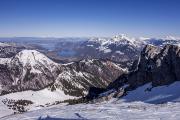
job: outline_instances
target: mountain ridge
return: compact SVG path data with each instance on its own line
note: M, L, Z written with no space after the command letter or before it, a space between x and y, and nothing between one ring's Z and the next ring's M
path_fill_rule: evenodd
M15 92L27 90L39 90L45 88L49 86L52 90L60 89L67 94L74 96L82 96L87 94L89 87L103 87L107 86L110 82L114 80L121 74L125 72L125 70L121 68L116 64L109 61L105 60L104 61L95 59L89 60L84 60L77 62L66 64L60 64L53 61L41 53L35 50L22 50L13 57L9 58L0 58L1 73L4 79L0 79L1 87L1 93L4 94L11 92ZM71 86L72 91L69 90L68 86ZM74 84L73 81L77 81ZM79 85L82 88L78 88ZM76 90L77 92L72 93Z

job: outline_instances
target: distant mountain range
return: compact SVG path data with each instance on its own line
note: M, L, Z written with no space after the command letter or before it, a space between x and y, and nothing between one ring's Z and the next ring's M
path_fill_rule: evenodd
M167 44L179 45L180 43L180 39L175 37L169 36L168 36L164 38L146 38L142 37L138 38L131 38L123 34L119 35L118 35L111 38L100 38L96 37L92 38L35 38L27 37L4 38L0 38L0 41L10 43L14 42L18 46L24 47L24 49L35 49L45 54L49 57L57 62L64 63L65 63L82 60L83 59L106 59L121 64L121 67L129 67L131 66L133 61L138 59L139 56L141 51L144 47L145 45L150 44L162 47Z

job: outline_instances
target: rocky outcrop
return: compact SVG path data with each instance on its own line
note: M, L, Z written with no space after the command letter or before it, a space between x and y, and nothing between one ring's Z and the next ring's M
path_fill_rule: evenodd
M152 87L152 88L149 88L149 90L155 87L164 85L168 85L176 81L179 81L180 79L180 68L179 70L180 64L180 47L175 45L165 45L164 48L162 48L155 46L151 45L147 45L143 50L141 53L141 55L139 61L136 61L135 66L134 64L134 69L132 69L132 71L126 74L121 75L118 79L111 83L110 84L107 88L107 91L111 90L115 90L113 91L116 92L121 88L125 90L123 95L126 95L126 92L129 91L133 90L147 83L151 83Z
M148 82L152 82L152 86L157 86L169 84L175 81L176 81L180 80L180 72L179 68L180 64L180 49L178 46L174 45L167 45L163 48L161 49L157 47L149 45L144 48L145 49L141 52L141 56L140 61L138 67L138 69L130 74L129 74L128 78L128 82L132 87L136 87L140 85L142 85Z

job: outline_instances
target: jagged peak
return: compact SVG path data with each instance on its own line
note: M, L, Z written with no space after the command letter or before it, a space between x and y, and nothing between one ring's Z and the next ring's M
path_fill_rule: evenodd
M142 52L145 52L146 54L146 52L151 50L159 48L156 46L151 44L147 44L144 48Z
M148 59L149 57L152 58L160 52L160 48L158 46L154 46L154 45L149 44L145 46L141 53L141 54L146 56Z
M118 34L120 35L115 35L114 38L124 39L128 39L128 37L124 34Z
M177 45L167 44L167 46L166 44L162 50L162 54L165 55L169 53L167 52L172 52L179 53L180 49L180 47Z
M135 42L135 38L131 38L124 34L118 34L120 35L115 35L115 36L111 38L99 37L95 37L88 40L90 41L101 42L105 43L103 42L107 43L120 42L124 42L124 41L128 42L133 43Z
M156 48L157 46L151 44L147 44L144 48L145 49Z
M113 38L114 41L117 41L126 40L133 43L135 40L134 38L131 38L124 34L118 34L120 35L115 35Z
M180 48L178 45L176 45L168 44L163 47L163 48L149 44L145 46L141 53L141 54L146 56L148 58L153 58L155 55L160 54L164 56L168 54L168 52L173 52L177 54L178 52L179 54Z

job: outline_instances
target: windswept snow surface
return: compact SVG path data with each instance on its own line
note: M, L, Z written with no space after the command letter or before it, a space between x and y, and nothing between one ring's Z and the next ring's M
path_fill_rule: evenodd
M174 102L180 102L180 91L179 93L180 87L180 82L178 81L179 82L175 82L169 85L167 85L155 87L152 88L151 84L150 83L136 89L137 90L130 91L127 95L122 98L122 100L128 102L137 101L141 101L143 102L156 104L160 103L169 102L167 101Z
M50 108L46 108L39 110L31 111L23 114L19 114L8 116L1 118L0 119L1 120L73 120L87 120L85 119L92 120L179 120L180 118L180 103L171 103L155 105L156 104L150 104L139 102L131 102L127 103L125 102L121 102L113 100L114 101L95 104L82 104L65 106L59 105Z
M6 110L4 106L0 104L4 110L5 111L1 110L1 116L0 120L74 120L83 120L81 119L87 120L85 119L92 120L180 120L180 101L179 97L180 95L179 90L180 82L174 82L174 83L168 86L161 86L152 88L151 84L147 84L143 86L138 88L135 90L128 93L128 95L122 98L118 99L112 99L109 101L100 103L92 104L88 104L66 105L61 105L61 104L49 107L45 107L38 110L35 110L27 112L22 114L18 114L6 116L8 111ZM162 104L162 102L167 102L165 103ZM157 103L161 103L161 104L157 104Z
M13 111L8 109L1 101L0 104L0 120L74 120L80 120L84 119L93 120L180 120L180 95L179 90L180 82L175 82L170 85L161 86L152 88L152 84L147 84L132 91L122 98L118 99L112 99L107 102L98 103L94 104L85 104L69 105L61 104L48 107L42 107L39 109L36 105L30 106L30 111L22 114L17 114L13 115ZM5 98L14 99L25 99L30 100L34 102L38 105L39 104L44 104L48 102L52 102L58 100L62 100L66 98L71 98L71 96L67 96L63 94L49 91L46 89L37 92L29 91L14 93L6 95L0 97L0 101Z

